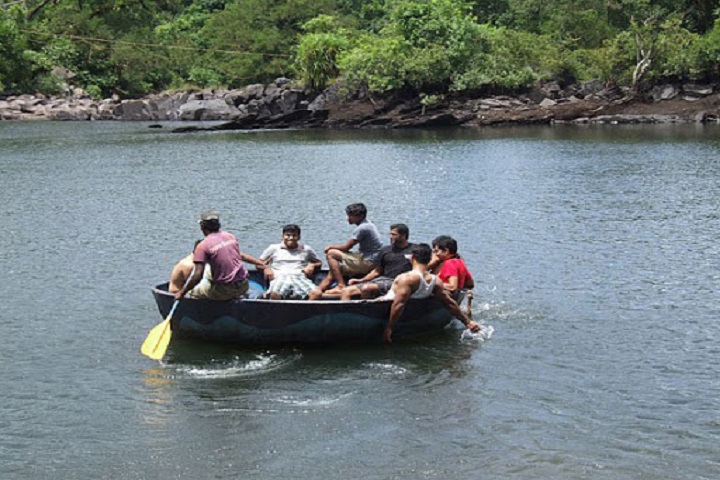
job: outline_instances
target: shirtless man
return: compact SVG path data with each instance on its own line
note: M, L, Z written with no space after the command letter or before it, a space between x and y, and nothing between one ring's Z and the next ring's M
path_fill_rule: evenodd
M412 247L411 256L412 270L398 276L393 283L392 288L382 299L393 299L388 322L384 331L384 339L387 343L391 343L393 329L404 310L407 301L413 298L426 298L433 296L441 301L454 317L458 318L469 329L475 333L480 330L480 326L464 314L457 303L443 287L442 281L428 271L428 265L432 256L432 250L428 244L417 244Z
M190 275L194 266L193 258L194 250L201 241L200 239L194 243L193 252L182 259L176 264L171 273L168 290L171 293L175 293L182 289L187 279ZM205 270L210 270L207 266Z

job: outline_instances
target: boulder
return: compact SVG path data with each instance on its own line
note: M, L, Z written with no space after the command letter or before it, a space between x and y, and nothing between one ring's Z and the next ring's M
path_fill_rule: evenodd
M237 93L237 97L240 103L246 104L250 101L254 99L258 99L262 97L265 89L265 85L261 84L252 84L254 85L249 85L244 88Z
M711 95L713 92L713 87L708 85L684 84L682 87L682 92L686 95L698 97L703 97Z
M656 86L652 89L650 93L654 101L670 100L676 97L679 93L678 89L673 85L668 84Z
M183 120L228 120L239 114L237 108L229 106L224 99L213 99L211 100L191 100L179 107L178 112L178 119Z
M147 101L143 100L125 100L115 107L113 114L118 120L133 121L137 121L152 120L152 115Z
M302 92L298 92L297 90L283 90L279 97L277 98L275 102L278 107L283 114L287 114L296 110L301 99Z
M79 108L66 104L60 104L54 108L47 110L47 116L49 120L66 121L71 121L90 120L92 112L89 111L83 108Z

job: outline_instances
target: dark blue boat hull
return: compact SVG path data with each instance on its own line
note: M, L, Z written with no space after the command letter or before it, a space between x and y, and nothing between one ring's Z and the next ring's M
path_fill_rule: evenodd
M342 301L336 300L306 301L251 299L232 301L215 301L186 298L181 301L171 320L172 335L215 342L224 342L245 345L309 345L381 342L383 331L389 316L391 301L365 300ZM397 340L442 330L453 319L440 301L432 298L409 301L395 329L393 338ZM153 288L153 294L162 317L167 317L175 298L167 292L167 283Z

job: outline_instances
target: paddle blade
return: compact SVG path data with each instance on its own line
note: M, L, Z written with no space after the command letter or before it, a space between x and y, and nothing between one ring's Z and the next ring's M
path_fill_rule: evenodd
M158 360L162 359L166 351L172 335L170 324L171 314L166 319L151 330L141 347L141 353L146 356L154 360Z

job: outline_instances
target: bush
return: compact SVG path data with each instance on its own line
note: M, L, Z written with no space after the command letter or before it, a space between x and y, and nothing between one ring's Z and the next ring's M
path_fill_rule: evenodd
M323 89L339 75L339 68L337 64L337 55L348 49L352 42L353 32L340 26L337 18L327 15L320 15L303 24L303 29L306 33L300 39L295 51L294 69L303 83L314 89Z
M540 79L550 78L563 69L559 48L547 37L530 33L485 25L481 29L476 40L476 52L470 63L471 67L454 77L453 91L490 89L495 90L513 90L528 87Z

